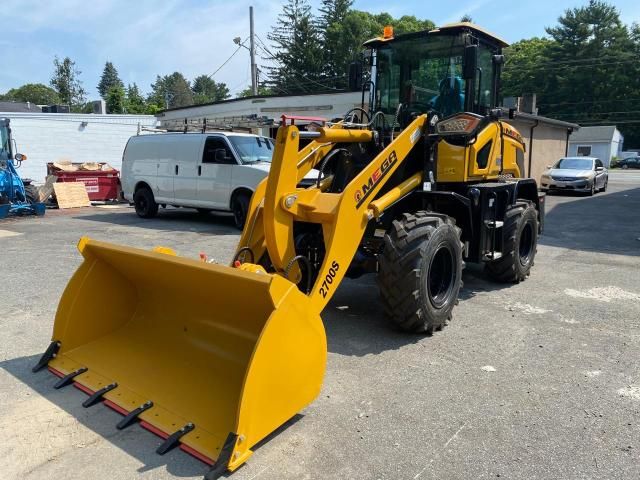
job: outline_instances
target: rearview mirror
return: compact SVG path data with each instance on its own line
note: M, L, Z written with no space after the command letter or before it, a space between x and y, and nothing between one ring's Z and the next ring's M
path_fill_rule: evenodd
M227 157L225 149L221 148L215 150L215 161L217 162L224 163L227 159Z
M468 45L464 47L463 70L463 76L465 80L469 80L474 78L476 74L477 66L477 57L478 45Z
M597 166L596 169L597 173L598 172L604 171L604 167L600 166Z
M363 81L363 63L359 61L355 61L349 64L348 81L348 86L350 91L359 91L362 89Z
M19 153L16 153L14 157L16 161L21 162L26 160L27 158L27 156L23 154Z

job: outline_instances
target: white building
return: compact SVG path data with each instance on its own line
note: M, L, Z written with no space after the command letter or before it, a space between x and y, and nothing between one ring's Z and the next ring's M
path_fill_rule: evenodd
M31 178L36 183L43 183L47 172L46 163L64 160L75 162L106 162L120 170L123 151L129 138L137 133L140 127L153 127L158 122L154 116L148 115L65 114L26 112L0 112L0 117L9 118L13 137L16 141L17 151L27 156L19 171L22 178Z
M568 156L591 156L599 158L603 162L606 167L609 167L611 159L621 155L624 140L622 135L615 126L586 126L572 133L569 139L569 143Z

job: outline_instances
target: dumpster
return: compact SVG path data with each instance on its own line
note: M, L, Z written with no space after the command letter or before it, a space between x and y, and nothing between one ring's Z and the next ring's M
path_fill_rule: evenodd
M57 182L84 182L90 200L95 201L118 200L120 197L121 188L119 176L119 171L115 169L108 164L103 162L96 163L92 162L86 163L56 162L47 164L47 174L57 176Z

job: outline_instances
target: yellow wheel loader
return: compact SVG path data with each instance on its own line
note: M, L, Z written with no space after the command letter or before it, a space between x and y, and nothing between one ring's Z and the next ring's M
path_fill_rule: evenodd
M457 301L464 261L485 263L488 274L498 281L517 282L526 278L533 264L544 211L534 179L524 179L524 142L518 131L502 119L497 104L503 41L468 22L396 37L386 28L384 36L367 42L371 69L363 88L363 108L355 108L340 121L316 123L305 129L285 117L278 131L270 175L257 188L250 202L246 224L230 267L179 257L167 247L146 251L83 238L78 247L85 260L69 282L59 304L50 346L33 370L47 368L60 377L55 388L73 384L87 393L86 408L101 401L124 415L117 429L137 422L165 439L157 449L160 454L178 446L212 465L205 478L210 479L238 468L251 456L251 448L313 401L321 390L327 354L325 333L320 315L344 278L377 273L382 303L392 323L405 331L430 333L446 325ZM313 167L319 172L316 183L303 189L298 184ZM362 69L355 65L350 74L355 89Z

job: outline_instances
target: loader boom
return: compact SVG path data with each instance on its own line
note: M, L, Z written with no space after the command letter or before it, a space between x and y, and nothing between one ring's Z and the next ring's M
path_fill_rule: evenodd
M250 236L253 244L259 243L259 235L252 226L253 219L258 213L256 205L264 204L263 213L264 237L268 254L278 274L291 277L290 264L295 255L294 221L321 224L326 253L315 282L308 293L312 310L320 313L332 297L343 278L360 243L365 229L372 218L381 214L384 209L379 206L374 210L371 203L394 172L399 167L422 136L426 118L426 114L417 118L385 148L351 181L341 193L326 193L317 188L295 189L296 182L305 174L304 170L316 165L307 163L302 166L297 162L300 131L295 125L280 127L276 141L276 153L273 158L270 175L266 180L264 199L257 197L264 190L259 187L253 198L249 218L239 245L238 253L249 245L241 243ZM361 142L363 137L370 138L370 132L356 130L351 138L353 142ZM401 189L389 193L396 200L403 194ZM328 129L323 138L330 138L332 130L336 129ZM349 137L341 136L340 143L348 141ZM289 278L296 283L302 281L299 274L297 279Z

